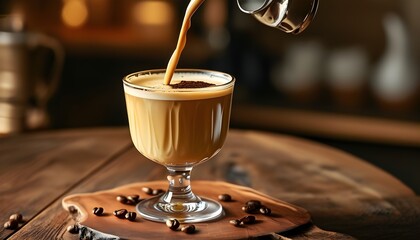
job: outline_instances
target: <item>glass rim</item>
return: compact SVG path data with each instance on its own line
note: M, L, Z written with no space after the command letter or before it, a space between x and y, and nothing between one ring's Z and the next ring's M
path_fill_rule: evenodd
M138 71L127 75L123 78L123 82L125 86L136 89L145 91L158 92L190 92L207 91L211 91L215 89L224 89L233 86L236 79L233 75L223 72L214 70L202 69L185 68L181 69L176 69L173 74L187 73L208 74L211 76L220 78L224 78L228 80L227 82L222 84L199 88L175 88L159 89L151 87L138 85L134 84L129 81L130 78L144 76L150 76L154 74L160 74L164 75L167 69L155 69Z

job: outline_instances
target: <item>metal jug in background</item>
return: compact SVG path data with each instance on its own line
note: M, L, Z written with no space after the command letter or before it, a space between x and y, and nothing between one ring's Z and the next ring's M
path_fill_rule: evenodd
M318 0L237 0L237 3L241 11L248 14L252 14L259 21L271 27L277 28L287 33L297 34L303 31L309 24L315 16L318 6Z
M38 33L25 32L20 29L16 29L16 19L11 16L0 16L0 136L15 133L45 125L48 117L46 111L48 101L56 89L59 79L64 58L64 52L60 43L54 39L45 35ZM40 56L40 49L44 49L51 52L52 59L43 71L41 62L48 62L48 58L44 55Z

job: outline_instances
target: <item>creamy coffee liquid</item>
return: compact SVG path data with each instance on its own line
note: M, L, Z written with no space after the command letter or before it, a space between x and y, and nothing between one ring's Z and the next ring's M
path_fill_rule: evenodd
M229 125L230 111L233 88L233 82L229 75L218 73L220 76L203 73L175 73L171 82L176 83L182 81L204 81L216 85L205 88L193 89L174 89L170 86L162 83L164 73L157 74L145 75L135 75L126 79L130 86L124 85L129 124L132 140L138 151L148 158L163 165L180 166L192 165L210 158L220 150L225 140Z
M191 18L194 13L204 1L205 0L191 0L187 8L183 21L176 48L171 57L168 63L166 73L164 79L164 84L169 85L171 82L172 77L177 65L182 52L186 44L186 42L187 32L191 25Z

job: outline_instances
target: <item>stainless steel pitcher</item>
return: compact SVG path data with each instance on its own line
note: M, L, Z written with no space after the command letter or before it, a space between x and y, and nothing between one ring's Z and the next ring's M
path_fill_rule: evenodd
M61 71L64 56L64 52L59 42L52 38L42 34L26 32L14 28L11 24L10 16L0 16L0 136L23 131L34 126L28 126L28 111L31 106L38 110L38 118L43 114L45 118L47 103L53 93L56 89ZM47 61L38 56L36 56L39 48L44 48L53 53L54 58L51 65L48 68L49 73L45 74L35 68L39 61ZM41 122L35 123L33 121L31 125L44 124ZM45 121L45 119L38 119L40 121Z
M277 28L287 33L297 34L301 32L310 24L316 13L318 6L318 0L237 0L237 3L241 11L248 14L252 14L259 21L268 26Z

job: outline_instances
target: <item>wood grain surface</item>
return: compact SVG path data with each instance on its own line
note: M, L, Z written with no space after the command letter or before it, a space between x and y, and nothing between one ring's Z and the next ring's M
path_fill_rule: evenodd
M225 145L220 153L213 159L198 166L193 170L192 181L201 180L211 180L224 181L253 188L268 195L304 208L308 211L314 224L309 224L290 232L285 232L274 238L311 239L349 239L349 235L361 239L418 239L420 232L420 199L407 187L395 178L379 169L353 156L320 144L288 136L252 131L231 130ZM132 183L166 179L165 168L146 159L138 153L132 145L127 128L85 129L29 134L0 139L0 220L5 222L12 213L21 212L26 220L15 230L0 228L0 239L77 239L79 238L66 232L66 227L74 222L61 205L62 198L71 194L95 192L109 189Z

